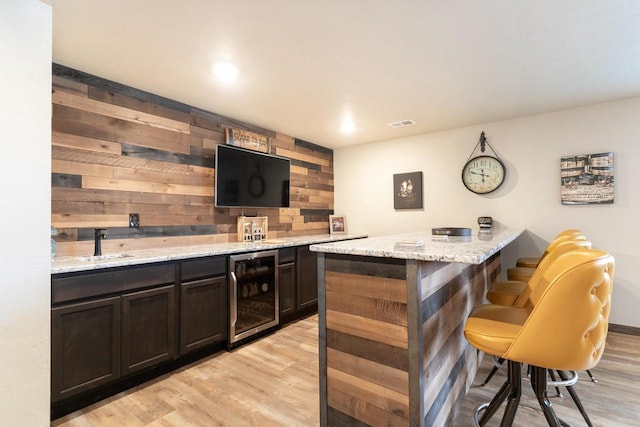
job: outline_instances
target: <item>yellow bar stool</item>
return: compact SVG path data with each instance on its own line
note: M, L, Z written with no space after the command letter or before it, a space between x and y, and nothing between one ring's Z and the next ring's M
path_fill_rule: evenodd
M522 393L521 365L526 362L531 368L531 385L549 426L561 426L560 422L547 396L547 370L572 371L591 369L599 362L605 347L614 273L614 258L606 252L591 249L573 251L563 254L545 268L539 284L532 290L527 303L521 307L488 304L482 305L473 310L465 324L464 334L469 343L480 351L503 358L508 361L508 377L491 402L478 405L473 416L473 425L485 426L506 399L507 403L500 426L512 426Z
M508 280L519 281L523 281L525 282L529 280L533 274L538 264L552 251L559 246L571 241L585 241L587 240L585 235L581 233L565 234L561 233L551 242L542 255L534 266L531 258L522 258L518 259L515 267L507 268L507 276ZM571 230L573 233L575 230Z
M550 251L542 260L531 277L527 282L521 281L514 281L498 282L494 283L488 291L486 297L489 302L497 305L522 307L530 303L529 299L532 291L538 286L543 279L543 271L560 256L565 253L576 250L591 249L591 242L584 240L566 240L556 245ZM504 360L500 358L495 358L494 365L482 384L485 387L503 364ZM591 371L587 369L587 373L592 382L598 382ZM569 388L569 392L578 405L578 401L574 396L573 390ZM556 386L556 393L558 397L562 397L560 389ZM554 381L555 381L553 371L549 371Z
M577 229L566 229L557 234L553 241L550 244L542 255L538 257L522 257L517 259L516 263L516 267L536 268L540 262L549 251L556 240L562 240L568 237L572 238L576 238L585 237L581 230Z
M489 289L486 295L487 300L492 303L507 306L523 306L526 304L532 288L536 287L542 278L542 271L562 254L572 251L582 249L591 249L591 243L586 240L567 240L555 245L544 257L539 265L526 280L519 280L499 281L494 283Z

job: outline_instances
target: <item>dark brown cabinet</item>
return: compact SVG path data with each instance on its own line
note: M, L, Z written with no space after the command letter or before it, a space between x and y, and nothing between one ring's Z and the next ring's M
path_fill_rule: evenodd
M279 303L280 319L281 323L286 323L291 316L296 312L296 274L295 261L278 265L279 283Z
M122 295L122 369L122 375L127 375L145 368L173 359L175 354L174 285L157 288Z
M303 310L308 309L317 310L318 295L317 264L317 257L316 253L309 250L309 246L299 246L296 252L297 276L297 310Z
M175 264L159 264L157 265L107 269L94 272L71 273L52 277L51 344L51 388L52 402L59 401L113 382L129 374L171 359L175 356Z
M280 248L278 254L278 279L279 287L278 291L279 295L279 322L282 326L295 318L296 310L296 270L295 266L296 254L296 247Z
M227 294L226 257L221 256L185 261L181 263L180 306L180 355L214 344L224 342L227 338Z
M218 277L189 282L181 284L181 337L180 348L181 354L212 344L224 341L226 337L226 277Z
M60 400L115 380L120 377L120 297L112 297L52 309L51 318L51 362L52 366L51 379L51 393L52 401Z
M318 293L317 288L317 258L316 253L309 250L309 246L300 246L280 250L279 281L280 324L283 325L292 321L313 313L317 310Z
M229 340L229 255L219 255L175 261L52 275L51 287L51 390L52 412L68 413L69 409L76 409L100 397L107 391L151 376L223 347ZM279 324L283 325L317 311L317 256L306 245L279 248L277 259L277 279Z

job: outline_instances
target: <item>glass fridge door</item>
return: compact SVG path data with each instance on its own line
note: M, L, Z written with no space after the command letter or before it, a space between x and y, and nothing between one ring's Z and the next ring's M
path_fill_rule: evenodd
M277 273L278 257L278 251L265 251L250 254L230 256L230 270L231 274L230 287L230 344L277 325L279 321L279 312L278 277Z

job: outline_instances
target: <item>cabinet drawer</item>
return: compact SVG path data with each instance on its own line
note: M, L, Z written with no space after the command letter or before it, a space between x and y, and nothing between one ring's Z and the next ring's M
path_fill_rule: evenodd
M57 304L74 300L88 298L115 293L175 282L175 263L158 265L120 268L102 270L98 272L84 273L65 276L53 276L52 281L52 304Z
M190 260L181 262L181 281L191 280L200 278L226 275L227 256L217 256L215 257L209 257Z
M278 259L278 263L281 265L290 263L295 262L296 256L296 247L291 247L287 248L283 248L279 249Z

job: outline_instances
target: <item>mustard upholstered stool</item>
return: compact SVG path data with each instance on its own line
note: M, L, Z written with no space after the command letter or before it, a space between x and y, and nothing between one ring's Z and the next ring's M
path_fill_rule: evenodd
M550 243L538 261L538 263L531 267L532 261L530 258L521 258L517 261L516 266L507 269L507 276L508 280L521 281L528 281L533 274L538 264L552 251L557 247L571 241L585 241L587 240L585 235L580 233L572 234L564 234L562 233ZM528 264L530 266L524 266L524 264Z
M507 402L501 426L509 426L513 423L522 391L521 364L525 363L531 366L531 385L549 425L556 427L561 425L547 397L547 369L570 371L590 369L600 361L605 345L614 272L614 258L607 253L595 250L577 250L563 254L544 270L540 283L532 290L527 303L521 307L510 307L491 304L482 305L473 310L466 321L464 333L470 344L483 352L501 357L508 361L508 378L490 403L478 406L474 415L474 424L484 426L499 408L503 401Z
M529 298L533 289L543 280L543 276L542 272L561 255L570 251L582 249L591 249L591 243L587 241L574 241L568 240L556 245L542 260L536 269L528 282L516 281L497 282L493 284L486 294L486 298L490 303L500 305L522 307L530 303ZM496 357L492 368L482 384L485 387L504 363L504 359ZM592 381L597 382L589 370L588 374ZM560 389L556 387L557 395L561 397Z
M532 288L535 288L542 279L542 271L553 262L561 255L571 251L591 248L591 243L586 240L566 240L556 245L543 257L537 269L533 269L533 274L525 280L511 280L503 282L498 281L491 286L486 295L487 300L492 303L507 306L524 306L527 302Z
M533 268L537 267L540 262L553 246L556 240L561 241L566 238L569 237L576 239L580 239L581 236L584 237L584 235L581 230L577 229L567 229L557 234L553 240L545 250L541 256L537 257L522 257L517 259L516 263L516 267L520 267Z

